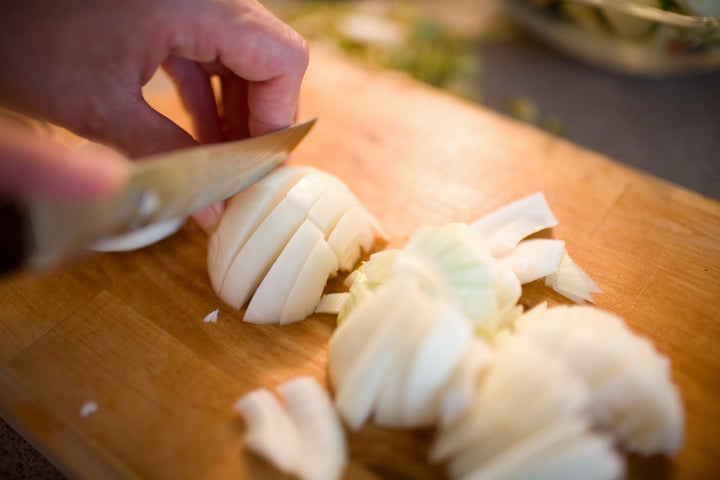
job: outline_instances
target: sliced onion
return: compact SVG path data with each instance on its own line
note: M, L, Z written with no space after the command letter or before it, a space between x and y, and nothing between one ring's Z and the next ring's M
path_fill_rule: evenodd
M260 224L285 196L287 192L306 172L300 169L278 169L249 188L232 197L227 203L215 231L208 238L208 269L213 287L216 292L220 292L224 283L229 269L240 249Z
M336 405L342 417L351 429L358 429L372 417L379 425L395 427L419 427L433 424L439 415L441 390L450 377L472 337L471 324L455 305L431 296L424 292L411 277L395 276L379 287L370 298L351 311L330 339L328 357L329 376L336 392Z
M520 242L517 246L500 257L501 264L507 265L522 284L526 284L553 274L557 272L563 255L565 251L565 242L561 240L547 239L533 239Z
M335 390L335 404L341 417L351 429L357 430L369 419L393 364L398 361L398 350L393 343L402 336L402 322L392 320L402 317L409 307L394 300L405 294L405 288L414 288L401 281L387 283L370 301L361 303L336 330L330 340L328 354L328 373Z
M338 269L337 258L327 244L322 241L318 241L306 260L297 276L293 285L285 300L280 318L280 324L286 324L302 320L314 312L321 298L323 290L328 278Z
M370 226L371 220L364 208L357 206L346 211L335 226L332 231L327 240L328 244L335 253L338 259L339 268L344 271L352 269L359 259L363 251L368 251L374 242L375 232Z
M562 306L553 308L543 308L522 317L516 323L516 334L531 339L552 354L562 359L593 393L589 414L598 427L613 433L628 449L645 454L674 454L680 449L683 440L684 424L682 402L678 391L671 379L668 360L657 352L647 340L633 334L621 318L591 306Z
M465 414L470 407L479 381L481 372L486 368L492 355L490 346L484 340L474 339L462 357L452 376L442 392L441 398L440 413L438 421L440 426L447 426Z
M287 298L296 282L296 279L316 245L323 240L323 234L313 223L306 220L302 224L288 241L268 271L255 291L248 305L243 320L253 323L277 323L282 315L284 304L283 299ZM316 303L320 299L315 299Z
M470 229L488 238L491 252L493 256L500 256L516 246L523 239L542 230L556 226L558 222L551 210L544 196L540 191L531 195L515 201L492 212L471 223Z
M343 428L326 391L311 377L297 377L279 386L277 390L284 399L287 410L295 426L300 442L300 455L292 469L301 479L312 480L333 480L341 478L347 459L347 448Z
M213 286L222 300L238 310L248 303L244 320L257 323L288 323L301 320L312 313L320 300L325 283L339 270L353 268L362 253L371 247L379 230L373 217L365 210L343 182L329 174L309 167L284 167L278 169L231 200L209 242L208 267Z
M236 402L235 408L242 416L246 424L245 441L247 448L267 460L282 472L293 474L304 480L333 480L341 478L347 459L347 448L341 423L334 411L331 400L325 390L311 377L297 377L278 386L277 390L283 400L282 404L269 390L262 388L247 393Z
M323 294L315 309L315 313L338 315L342 310L350 295L348 292L339 292L337 293Z
M485 367L476 382L471 406L459 417L442 425L437 438L431 449L431 457L435 461L446 461L451 478L536 478L542 472L548 472L551 478L578 478L578 464L584 463L597 468L593 478L616 478L622 473L623 465L608 439L591 431L589 423L584 416L584 411L590 400L589 394L581 382L574 378L563 363L552 357L530 341L506 334L498 338L489 366Z
M276 397L268 390L261 388L247 393L236 402L234 407L242 416L245 422L246 429L245 436L245 444L248 449L267 460L281 471L286 473L293 472L293 467L297 464L301 449L301 440L298 435L292 418Z
M442 300L457 304L459 309L464 313L477 331L490 336L506 326L522 312L516 304L521 294L521 285L517 278L508 267L501 265L491 256L485 239L469 229L467 224L453 223L437 227L422 226L412 234L403 248L374 253L358 270L349 289L350 294L338 317L339 321L344 321L345 316L362 301L371 297L373 290L397 276L412 277L425 293Z
M556 271L545 276L545 284L549 286L554 290L577 303L584 303L585 301L594 302L592 293L600 293L601 289L597 285L584 270L571 260L570 256L564 251L560 259L560 262Z

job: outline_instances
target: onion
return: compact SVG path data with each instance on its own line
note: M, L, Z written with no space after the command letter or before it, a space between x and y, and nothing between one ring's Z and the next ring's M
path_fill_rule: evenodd
M268 389L260 388L246 394L235 403L234 407L242 416L245 422L246 430L244 439L247 448L270 462L281 471L288 473L297 462L300 450L300 441L292 419L289 414L276 397Z
M570 256L564 251L561 257L556 271L545 276L545 284L549 286L554 290L577 303L583 303L584 301L595 302L591 293L600 293L601 289L597 285L584 270L571 260Z
M282 192L258 184L259 191L246 194L256 205L236 207L242 219L229 219L221 238L211 239L209 264L216 288L227 302L240 307L249 299L245 320L263 323L286 323L316 312L338 314L338 324L328 346L328 378L335 392L334 409L324 403L317 414L340 419L353 431L370 422L389 428L437 427L437 435L430 452L431 461L444 463L451 478L586 478L609 479L621 477L625 465L612 446L617 439L631 452L676 454L682 442L684 420L680 398L670 378L668 361L646 340L633 335L621 319L591 306L549 308L543 303L523 314L519 301L523 284L544 278L546 284L575 302L590 301L599 288L570 258L563 240L525 238L558 223L540 192L493 211L471 224L451 223L438 227L420 226L402 248L376 252L345 278L348 291L321 296L325 282L339 269L351 269L381 231L344 184L322 172L304 168L298 176L286 170L272 181L282 185ZM302 478L324 478L313 452L303 452L291 442L304 430L313 431L326 420L303 411L311 406L304 402L288 405L287 419L306 426L287 433L288 457L275 461ZM338 474L339 456L332 452L334 476ZM327 437L341 443L337 427ZM240 240L233 238L233 228L238 228Z
M96 413L99 409L98 404L94 401L91 400L84 403L80 408L79 414L83 418L85 418Z
M397 276L378 288L374 295L351 312L331 337L328 354L329 377L336 393L336 406L341 416L351 429L358 429L375 414L374 421L380 425L396 427L414 427L431 425L438 418L440 401L439 394L472 338L471 324L453 304L426 294L412 278Z
M517 246L500 257L500 262L508 267L516 276L521 283L525 284L551 275L558 271L565 248L565 242L560 240L548 239L533 239L520 242Z
M439 421L439 426L446 426L455 421L464 414L470 408L480 375L490 362L492 352L491 348L484 340L474 338L470 346L462 357L460 362L451 377L442 394Z
M361 300L370 297L375 289L397 276L413 278L425 294L454 303L480 333L491 335L519 315L516 305L521 293L520 283L510 269L501 265L491 256L485 238L473 232L464 223L453 223L438 227L422 226L415 231L402 249L375 253L359 269L349 289L350 294L340 312L339 321L343 320Z
M311 377L297 377L278 386L277 390L284 402L282 403L269 390L262 388L247 393L236 402L235 408L243 417L246 425L245 440L247 448L264 458L284 473L291 473L304 480L332 480L340 478L347 461L347 449L342 426L333 409L332 402L324 389Z
M203 320L204 323L216 323L218 319L218 315L219 311L220 310L216 309L205 316Z
M286 324L304 319L313 312L319 302L328 279L341 270L348 270L354 267L362 253L370 249L376 236L382 233L376 222L343 182L329 174L309 167L286 166L277 169L251 187L231 199L208 243L208 269L213 287L224 302L238 310L247 304L244 320L249 322Z
M532 234L548 228L556 226L558 222L551 210L542 192L538 192L510 203L474 221L470 226L472 230L488 238L491 252L495 256L501 255L513 248L523 239Z
M611 440L591 431L589 422L583 416L591 397L583 384L573 377L564 364L527 339L505 335L499 337L490 361L476 382L471 405L461 416L442 425L431 450L431 460L447 462L447 468L452 478L502 479L507 478L618 478L623 470L622 462L613 450Z
M288 411L294 423L301 442L300 456L293 471L302 479L315 480L331 480L341 478L347 459L347 448L343 429L332 402L327 393L315 380L309 377L298 377L279 386L277 390L284 399Z
M549 309L541 306L518 319L515 327L516 335L531 339L565 362L593 393L589 416L598 427L614 434L630 450L649 455L659 453L672 455L678 452L683 440L684 422L681 398L670 376L668 360L657 352L647 340L634 334L619 317L590 306L562 306Z

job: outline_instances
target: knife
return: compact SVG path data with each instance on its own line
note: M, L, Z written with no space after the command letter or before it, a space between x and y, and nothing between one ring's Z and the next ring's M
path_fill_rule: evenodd
M96 202L78 205L67 205L39 202L22 205L12 202L0 203L0 273L14 270L20 267L43 268L53 267L82 248L99 239L128 232L156 222L185 216L201 208L227 198L247 188L278 166L306 135L315 123L315 118L275 132L243 140L195 147L144 157L133 163L129 180L117 195Z

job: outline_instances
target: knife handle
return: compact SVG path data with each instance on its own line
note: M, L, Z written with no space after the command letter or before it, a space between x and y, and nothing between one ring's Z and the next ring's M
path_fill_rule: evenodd
M0 199L0 274L8 273L21 267L29 254L26 241L30 226L29 219L27 212L21 205L11 200Z

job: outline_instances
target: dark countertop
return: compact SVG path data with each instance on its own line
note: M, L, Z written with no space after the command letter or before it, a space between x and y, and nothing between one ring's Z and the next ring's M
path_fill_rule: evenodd
M720 200L720 72L677 78L639 78L602 70L579 63L527 39L520 38L511 42L496 44L485 49L482 88L485 104L494 109L505 110L508 99L514 96L523 96L534 100L542 114L559 119L565 129L564 136L585 148L599 152L616 160L710 197Z
M4 480L61 480L65 478L54 466L34 449L8 425L0 419L0 478Z
M564 136L574 142L624 163L713 198L720 199L720 72L689 77L655 79L631 77L594 68L569 59L525 38L518 38L513 41L487 46L483 54L483 74L480 87L484 103L491 108L506 112L508 100L525 96L540 108L541 114L558 119L564 128ZM7 480L22 479L63 479L62 475L4 422L0 419L0 478Z

